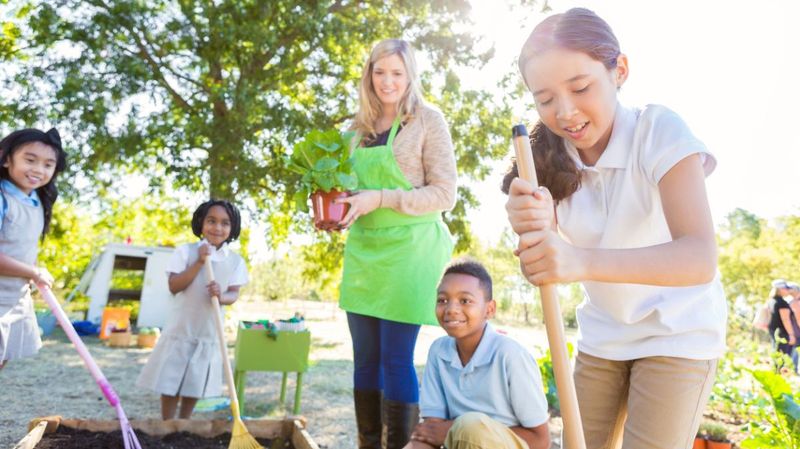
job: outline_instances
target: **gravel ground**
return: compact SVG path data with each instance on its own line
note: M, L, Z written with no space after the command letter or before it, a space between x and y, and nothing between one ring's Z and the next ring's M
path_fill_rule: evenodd
M228 341L233 342L236 334L231 325L240 319L285 318L297 311L304 313L312 335L311 366L304 378L301 413L308 421L308 431L322 449L354 448L356 432L352 408L352 354L345 316L334 304L296 301L276 302L256 302L252 300L241 301L228 315ZM11 362L0 372L0 390L5 401L0 408L0 447L11 447L26 434L28 421L32 418L49 415L61 415L68 418L111 420L116 418L115 412L106 402L66 336L58 327L52 335L44 339L44 346L37 357ZM159 398L155 393L137 388L135 381L149 354L149 349L108 347L96 337L84 337L84 341L100 367L119 395L127 416L131 419L160 418ZM278 403L281 377L279 373L254 372L248 374L244 415L250 417L282 417L290 413L294 389L294 376L290 375L285 407ZM543 329L496 325L530 348L547 346ZM420 375L431 343L444 333L440 328L425 326L420 333L415 359ZM228 408L220 411L194 413L193 419L214 419L228 417ZM551 423L551 430L556 433L561 425L556 418ZM232 358L234 348L228 347Z

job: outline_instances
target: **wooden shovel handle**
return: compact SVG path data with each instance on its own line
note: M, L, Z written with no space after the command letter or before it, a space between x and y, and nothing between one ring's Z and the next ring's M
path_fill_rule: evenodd
M563 444L565 449L586 449L584 435L578 405L575 387L564 334L564 328L555 285L548 284L540 286L542 307L553 367L563 424ZM531 183L536 188L538 184L528 133L524 125L518 125L513 128L513 140L519 177Z
M214 307L214 312L213 314L217 331L221 353L224 365L224 374L231 403L231 408L233 412L234 419L238 419L240 415L239 405L234 382L232 368L228 357L223 325L219 311L220 307L219 299L216 295L212 295L212 303ZM215 281L215 279L210 256L205 259L205 270L209 282Z

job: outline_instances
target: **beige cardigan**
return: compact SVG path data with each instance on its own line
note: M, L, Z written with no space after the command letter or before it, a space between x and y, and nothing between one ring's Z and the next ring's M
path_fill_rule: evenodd
M454 150L448 127L441 112L428 105L422 104L413 119L405 124L394 140L393 147L393 154L401 171L414 188L408 191L397 189L383 189L380 207L388 207L405 214L420 215L431 212L450 210L455 204L457 174Z

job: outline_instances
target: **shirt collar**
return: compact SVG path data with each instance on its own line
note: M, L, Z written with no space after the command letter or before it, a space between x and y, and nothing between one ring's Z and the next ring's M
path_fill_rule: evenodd
M609 141L607 146L594 166L596 168L612 168L623 169L627 167L631 151L631 146L637 118L635 110L624 107L621 103L617 103L612 131ZM565 139L563 139L566 149L581 170L588 167L581 160L577 149L574 145Z
M452 367L467 372L472 372L475 368L491 363L494 353L495 342L497 338L497 333L487 321L485 326L483 335L472 357L466 366L462 366L457 350L455 338L449 338L448 343L445 348L439 356L444 360L449 362Z
M228 256L230 250L228 244L229 243L223 243L223 245L218 249L209 243L206 239L202 239L199 245L206 244L212 247L212 251L211 256L211 260L218 261L222 260Z
M6 193L22 201L27 204L38 207L40 202L36 190L33 190L30 194L26 194L19 189L14 183L7 179L3 179L0 183L0 187L4 193Z

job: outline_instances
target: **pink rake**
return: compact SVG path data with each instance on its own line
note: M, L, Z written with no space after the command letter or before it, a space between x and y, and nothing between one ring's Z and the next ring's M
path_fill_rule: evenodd
M123 410L118 396L97 365L83 342L77 334L67 316L49 288L43 285L38 285L38 288L46 302L62 328L78 352L92 376L111 406L115 408L119 421L125 449L142 449L134 431Z

